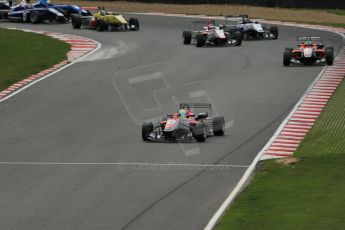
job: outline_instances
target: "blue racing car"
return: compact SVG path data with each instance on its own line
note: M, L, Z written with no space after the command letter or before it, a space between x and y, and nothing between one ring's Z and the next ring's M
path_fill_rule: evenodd
M8 14L8 19L15 21L30 22L35 24L44 21L63 23L69 20L72 14L78 14L83 13L79 6L71 5L56 4L51 4L46 0L41 0L35 3L30 4L30 0L25 0L17 5L11 8Z

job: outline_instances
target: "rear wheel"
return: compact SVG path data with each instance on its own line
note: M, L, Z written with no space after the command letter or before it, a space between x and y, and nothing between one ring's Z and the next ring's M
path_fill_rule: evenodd
M183 31L183 44L191 44L192 36L192 35L191 31Z
M242 35L240 31L235 31L235 34L236 46L241 46L242 42Z
M61 24L66 22L66 18L64 17L58 17L57 20L57 22Z
M197 34L196 37L197 42L196 46L199 47L201 47L205 45L205 39L203 35L201 34Z
M2 19L6 18L6 13L4 12L0 12L0 19Z
M153 130L153 126L152 122L144 122L142 126L142 139L145 141L149 141L149 137Z
M40 23L39 22L40 20L39 13L38 11L32 11L30 14L30 22L34 24Z
M138 31L140 27L139 24L139 20L136 18L130 18L129 21L129 29L134 31Z
M223 136L225 132L225 121L223 116L219 116L221 117L214 117L212 122L213 128L213 132L215 136Z
M78 15L72 15L71 19L72 21L72 27L75 29L80 29L82 24L82 20L80 16Z
M283 62L284 66L289 66L291 61L291 51L289 50L285 50L284 53L283 58Z
M106 22L103 20L97 20L96 23L96 30L101 32L102 31L106 30L107 26Z
M276 26L271 26L270 31L270 33L273 35L273 39L278 39L279 34L278 29L278 27Z
M326 61L327 65L333 65L334 59L334 52L333 47L327 47L326 50Z
M202 123L197 123L194 128L193 131L193 135L196 141L199 142L205 142L206 138L207 138L207 134L205 125Z

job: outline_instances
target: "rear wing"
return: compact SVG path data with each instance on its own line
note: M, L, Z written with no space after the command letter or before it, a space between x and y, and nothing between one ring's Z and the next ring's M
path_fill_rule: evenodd
M225 18L241 18L241 19L245 18L249 18L249 16L247 15L234 15L236 16L232 15L226 15Z
M80 8L83 10L93 11L97 11L100 10L100 7L92 6L81 6Z
M102 8L101 7L91 6L81 6L80 8L81 10L89 12L92 16L93 13L99 12Z
M213 19L206 19L204 20L193 21L192 24L192 28L193 32L195 30L203 30L205 26L213 25L214 26L216 25L216 21Z
M310 36L298 36L297 38L297 42L313 41L320 42L322 41L321 38L322 37Z
M206 108L212 110L212 105L209 103L180 103L180 109L186 109L186 108L190 109L195 108Z
M208 103L180 103L180 109L188 109L186 110L195 109L208 109L209 111L209 115L213 116L212 115L213 113L212 104Z
M192 21L192 24L205 24L203 25L211 24L215 25L215 20L213 19L206 19L204 20Z
M249 16L247 15L226 15L225 18L226 20L231 19L235 19L233 20L241 21L239 20L244 21L245 19L249 19Z

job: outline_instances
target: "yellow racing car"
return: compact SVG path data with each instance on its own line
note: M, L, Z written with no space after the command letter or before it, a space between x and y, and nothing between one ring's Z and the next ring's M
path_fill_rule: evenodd
M84 28L95 29L98 31L119 31L117 30L124 31L139 31L139 22L137 18L131 18L127 21L122 15L112 12L108 12L103 9L99 8L97 12L91 14L91 11L87 10L88 14L82 13L84 14L74 14L71 16L72 22L72 26L74 29L78 29L82 27Z

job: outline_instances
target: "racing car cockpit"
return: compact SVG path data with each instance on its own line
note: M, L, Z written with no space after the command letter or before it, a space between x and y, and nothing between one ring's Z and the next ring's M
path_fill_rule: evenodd
M304 43L306 47L310 47L313 46L313 42L310 40L308 40Z

